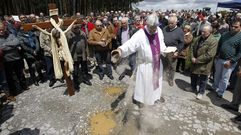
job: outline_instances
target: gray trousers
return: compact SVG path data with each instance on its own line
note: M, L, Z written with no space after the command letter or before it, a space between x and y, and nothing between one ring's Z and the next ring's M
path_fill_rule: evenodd
M167 70L167 75L168 81L173 81L174 79L175 72L177 63L177 59L173 58L173 53L169 53L166 55L167 61L168 66L167 64L167 68L166 72Z

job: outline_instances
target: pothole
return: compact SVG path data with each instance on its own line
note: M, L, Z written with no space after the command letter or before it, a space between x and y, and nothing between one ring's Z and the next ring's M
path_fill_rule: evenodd
M90 118L90 131L91 135L110 135L113 130L117 125L117 124L115 120L115 116L114 112L110 111L103 111L105 112L101 112L94 115Z
M117 96L121 94L122 92L123 94L123 88L119 87L112 86L110 87L105 88L104 92L105 90L105 94L106 93L111 96Z

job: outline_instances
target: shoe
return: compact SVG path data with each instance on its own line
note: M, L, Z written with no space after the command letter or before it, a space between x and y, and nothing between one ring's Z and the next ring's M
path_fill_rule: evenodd
M22 89L24 90L28 90L31 89L27 86L23 86Z
M79 91L80 88L78 84L77 86L74 86L74 89L77 91Z
M239 115L234 118L236 121L240 121L241 123L241 115Z
M61 82L59 83L64 83L64 79L61 79L57 81Z
M53 81L52 79L49 83L49 87L52 87L56 82L55 78Z
M125 72L123 72L119 77L118 79L121 81L125 76Z
M208 90L216 92L216 89L212 87L207 87L207 91Z
M168 81L169 86L171 86L171 88L174 84L174 82L172 81Z
M162 96L160 99L161 104L162 103L166 102L165 101L165 100Z
M235 118L231 118L231 121L237 124L241 125L241 115L236 116Z
M198 94L196 98L196 99L201 100L203 96L203 94L198 93Z
M99 79L102 80L103 80L104 76L105 75L99 74Z
M15 96L7 96L7 100L12 101L16 101L16 100Z
M239 110L238 106L237 106L230 104L222 104L221 106L222 108L232 110L238 112Z
M88 80L83 80L83 84L84 83L87 85L92 86L92 83Z
M217 96L215 96L219 99L222 99L224 97L221 95L217 94Z
M39 86L39 84L36 80L34 83L35 86Z
M108 75L108 76L111 80L115 80L114 79L113 75Z
M93 78L91 74L87 73L86 76L88 80L91 80Z
M44 83L46 81L44 79L40 79L39 83Z

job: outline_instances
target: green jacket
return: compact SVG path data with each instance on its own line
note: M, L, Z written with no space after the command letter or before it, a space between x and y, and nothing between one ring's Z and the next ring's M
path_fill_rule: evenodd
M210 35L202 44L200 48L198 49L198 41L200 40L201 36L200 36L195 39L194 40L191 47L191 59L194 58L194 50L197 50L196 57L197 61L198 62L194 64L194 63L191 64L191 68L190 70L192 74L210 75L208 74L210 74L213 62L214 57L216 53L218 42L216 38L212 35Z

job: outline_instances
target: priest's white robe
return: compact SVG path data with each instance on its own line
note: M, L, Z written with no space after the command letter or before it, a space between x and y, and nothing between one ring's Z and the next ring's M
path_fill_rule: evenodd
M135 90L134 88L134 99L138 101L147 105L152 105L156 102L155 101L160 99L162 90L162 83L163 69L163 65L161 59L160 60L160 69L159 84L159 88L155 89L154 90L153 82L154 84L153 77L153 58L151 49L149 41L143 29L141 29L135 33L131 38L130 40L129 40L121 46L119 48L122 50L121 57L126 57L131 54L135 52L137 52L137 56L136 61L137 62L136 67ZM160 45L160 53L162 53L164 49L165 51L166 46L164 42L164 38L163 35L162 30L158 27L156 32L158 32L159 41Z

